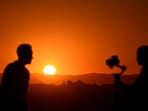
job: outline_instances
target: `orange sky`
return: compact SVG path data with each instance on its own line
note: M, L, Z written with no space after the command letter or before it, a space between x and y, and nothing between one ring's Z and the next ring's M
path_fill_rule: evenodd
M135 56L136 49L139 45L144 44L148 44L148 2L145 0L78 0L35 0L4 0L6 1L0 0L0 46L0 72L2 72L5 66L10 62L16 60L16 47L21 43L26 42L32 44L34 55L33 53L34 58L31 65L27 65L31 73L42 73L44 65L48 64L52 64L56 66L58 74L76 74L94 72L102 72L107 73L114 72L105 65L105 60L113 54L118 54L121 60L121 64L124 64L128 66L126 73L137 73L139 70L139 66L137 66Z

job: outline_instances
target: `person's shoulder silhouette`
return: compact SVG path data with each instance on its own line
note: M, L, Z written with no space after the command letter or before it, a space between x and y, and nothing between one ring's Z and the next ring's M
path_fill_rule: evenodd
M5 108L9 111L9 110L13 110L17 111L19 110L23 111L27 111L27 99L29 83L30 74L28 69L24 66L27 64L31 64L32 56L32 46L29 44L20 44L17 48L16 52L17 52L18 59L13 62L9 63L4 70L2 77L1 90L2 91L3 103L8 106L6 107ZM11 105L12 106L14 106L10 108L12 109L9 109Z

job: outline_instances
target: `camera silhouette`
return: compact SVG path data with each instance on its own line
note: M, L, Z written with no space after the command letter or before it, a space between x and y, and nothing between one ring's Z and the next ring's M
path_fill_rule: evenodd
M112 56L106 60L106 65L110 67L108 68L112 68L111 69L115 67L115 66L121 69L122 70L121 73L122 73L128 68L124 65L122 65L124 66L120 65L120 61L117 55L114 55Z

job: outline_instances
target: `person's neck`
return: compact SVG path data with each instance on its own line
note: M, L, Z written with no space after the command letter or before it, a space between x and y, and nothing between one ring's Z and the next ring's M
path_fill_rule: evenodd
M23 60L17 60L20 65L25 66L25 64Z

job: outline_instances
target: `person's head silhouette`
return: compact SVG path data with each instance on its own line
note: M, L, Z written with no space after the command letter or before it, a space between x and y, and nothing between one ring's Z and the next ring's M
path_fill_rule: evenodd
M139 47L138 46L137 53L137 58L136 56L137 62L138 64L143 66L148 65L148 45L143 45Z
M27 44L20 44L17 49L17 53L19 61L24 64L31 64L31 61L33 57L32 56L32 49L31 45Z

